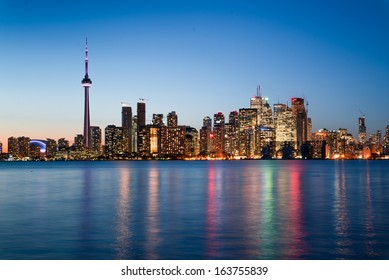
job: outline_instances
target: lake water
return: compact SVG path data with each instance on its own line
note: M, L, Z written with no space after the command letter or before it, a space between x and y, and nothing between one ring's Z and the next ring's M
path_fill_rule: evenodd
M0 259L276 259L389 259L389 161L293 161L261 160L257 161L139 161L105 162L0 162Z

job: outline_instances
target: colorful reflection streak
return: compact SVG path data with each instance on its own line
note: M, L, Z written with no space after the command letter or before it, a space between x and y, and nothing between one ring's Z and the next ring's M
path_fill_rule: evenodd
M131 191L130 187L131 175L131 169L127 168L121 168L119 171L119 187L118 206L118 210L117 217L118 215L117 229L116 233L117 235L116 240L117 244L116 249L116 259L125 259L129 251L132 251L132 244L131 240L132 236L131 226L132 222L131 203Z
M149 170L149 185L148 202L146 222L146 241L145 247L147 259L159 259L160 257L158 251L160 241L161 237L160 235L159 220L160 209L159 208L159 170L152 163Z
M337 254L343 258L347 256L347 255L353 255L350 236L349 231L349 226L350 222L349 220L347 207L348 207L347 193L345 173L344 166L344 161L341 161L336 169L335 184L335 200L334 204L335 224L335 231L337 236L336 245Z

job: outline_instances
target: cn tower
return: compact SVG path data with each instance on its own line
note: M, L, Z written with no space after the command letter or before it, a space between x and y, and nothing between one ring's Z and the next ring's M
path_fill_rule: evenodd
M90 122L89 101L89 89L92 83L91 79L89 78L88 71L88 53L87 38L86 40L85 61L85 75L82 81L82 85L84 88L85 97L84 112L84 144L86 148L90 148L91 146L91 135Z

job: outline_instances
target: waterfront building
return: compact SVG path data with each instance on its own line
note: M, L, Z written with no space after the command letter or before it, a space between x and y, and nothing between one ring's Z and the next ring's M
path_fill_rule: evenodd
M102 143L102 135L101 128L97 126L91 126L91 151L96 153L100 155Z
M122 127L118 127L114 125L108 125L105 129L105 155L110 159L114 159L123 156L125 152L126 146L124 129Z
M273 116L271 107L268 102L268 98L266 97L262 97L260 94L260 87L258 87L257 91L257 95L251 98L250 99L250 108L255 109L257 109L257 120L256 124L259 125L266 127L274 127Z
M198 131L194 128L186 125L185 149L185 156L190 158L193 157L197 156L199 152L198 149Z
M212 149L212 142L213 138L212 129L212 119L208 116L207 116L203 118L203 125L201 129L200 130L200 135L199 152L201 156L208 156L210 153Z
M275 129L271 127L261 125L257 125L256 127L255 125L255 149L254 153L256 157L259 157L268 159L272 158L275 153Z
M238 111L233 111L229 113L229 123L225 123L225 152L228 157L235 157L239 155L239 139L238 135L239 127L239 115Z
M177 127L178 125L178 117L175 111L171 111L173 112L168 113L167 118L167 126L170 127Z
M54 158L57 152L58 148L58 146L56 140L48 138L47 137L46 144L46 157L49 159Z
M284 111L278 112L277 119L276 127L275 146L276 152L281 151L283 146L287 145L288 146L293 147L293 149L297 149L296 140L297 142L296 123L295 118L293 112L291 108L288 108Z
M14 137L9 137L8 140L8 153L14 157L18 157L19 155L18 139Z
M137 103L137 122L138 128L142 128L141 127L146 125L146 105L144 101L145 100L141 100L141 101Z
M186 126L178 126L178 117L175 111L171 111L167 116L167 126L162 127L161 135L162 143L161 147L162 149L162 156L167 157L180 158L184 156L185 152L186 130Z
M153 114L152 124L156 126L164 126L163 118L163 114Z
M30 140L32 140L28 137L21 136L23 137L18 137L18 141L19 155L21 158L26 158L30 157Z
M308 122L307 115L304 104L304 99L302 98L293 98L291 99L292 103L292 109L296 130L296 142L295 149L300 150L301 145L307 141L308 139Z
M385 155L389 155L389 125L387 125L386 128L385 137L384 135L383 144L383 151Z
M89 100L89 89L92 83L91 79L89 78L88 69L88 48L87 41L86 39L85 58L85 75L81 83L84 88L84 135L83 133L84 139L84 147L86 148L90 148L91 146L91 138L90 121Z
M365 117L363 114L363 116L358 118L358 143L363 147L366 143L367 137L366 130Z
M137 152L140 153L142 149L142 146L146 145L146 143L144 144L142 143L142 139L144 139L144 133L141 133L146 125L146 105L143 98L141 101L137 103L137 116L136 121L137 119L137 126L136 124L137 130Z
M216 113L218 114L214 114L214 118L213 139L213 148L212 152L216 158L221 158L225 156L225 121L224 114L220 112Z
M85 150L85 139L84 135L80 134L77 134L74 139L73 150L80 152Z
M3 152L3 146L1 142L0 143L0 154L4 153Z
M356 158L357 157L356 150L356 142L352 135L350 133L349 134L347 129L343 128L339 128L338 130L337 137L337 151L338 151L341 158L350 159Z
M129 152L133 153L137 153L138 151L138 125L137 116L135 115L132 119L132 124L131 141L131 149L133 149Z
M122 126L124 130L125 140L125 151L128 153L132 153L132 131L133 133L132 127L133 121L132 112L132 108L127 104L124 102L122 102Z
M239 149L239 156L243 157L252 158L254 157L255 145L254 130L257 123L257 109L253 108L243 108L239 110Z
M69 141L64 138L60 138L58 141L58 150L61 151L68 151L69 149Z
M38 144L34 143L35 144L31 144L30 149L30 157L35 160L39 160L41 157L41 148Z

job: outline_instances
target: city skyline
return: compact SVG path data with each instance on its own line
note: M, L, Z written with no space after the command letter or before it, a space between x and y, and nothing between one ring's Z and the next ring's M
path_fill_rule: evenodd
M81 59L85 34L93 41L91 50L94 82L90 99L92 126L105 127L110 124L120 125L120 102L128 102L134 110L140 98L147 99L146 123L151 123L151 115L176 111L180 123L200 129L203 117L222 112L226 115L230 112L248 107L248 98L255 95L256 85L261 84L263 96L269 96L269 104L284 103L292 97L305 97L310 104L309 114L313 121L313 131L323 128L333 129L346 128L357 138L359 110L366 114L367 135L378 130L384 131L388 121L384 99L388 87L389 62L387 31L388 27L388 6L386 1L350 5L330 3L326 6L298 2L293 8L296 18L285 7L277 8L268 3L227 3L223 6L198 2L189 8L170 1L166 6L119 3L116 8L109 7L109 15L103 12L105 5L99 2L91 7L90 15L84 18L72 2L54 7L45 6L45 1L36 4L39 11L34 15L28 13L29 4L22 1L15 3L1 3L0 32L3 38L0 75L3 108L0 114L0 141L5 147L9 136L28 136L32 138L66 138L71 140L82 131L82 93L79 86L79 78L82 74ZM344 18L334 18L325 24L314 17L319 13L329 20L332 15L338 15L348 10ZM363 13L362 23L354 20Z

